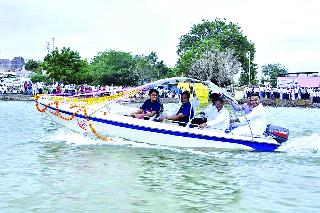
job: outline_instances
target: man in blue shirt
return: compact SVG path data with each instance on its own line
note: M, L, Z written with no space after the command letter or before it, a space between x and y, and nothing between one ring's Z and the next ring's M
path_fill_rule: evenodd
M247 95L247 102L241 105L238 105L236 102L235 104L232 100L231 104L234 110L239 111L244 111L245 114L249 114L252 110L253 108L250 103L250 98L252 94L250 93L248 94Z
M167 119L167 120L178 121L180 126L186 126L186 125L189 121L191 119L194 117L194 111L189 101L190 97L190 93L188 91L184 91L181 95L181 99L180 99L182 104L176 115L168 116L164 116L159 118L160 121Z
M140 108L140 109L135 112L131 113L132 117L139 118L141 119L145 117L152 117L155 115L159 115L160 109L161 109L161 105L158 99L159 92L155 89L150 89L149 94L149 96L150 98L146 100Z

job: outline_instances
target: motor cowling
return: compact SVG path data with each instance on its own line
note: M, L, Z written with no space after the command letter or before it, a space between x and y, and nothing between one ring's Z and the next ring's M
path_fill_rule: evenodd
M287 141L289 136L289 129L278 126L273 125L269 124L268 123L266 130L264 134L267 136L270 136L275 139L278 143L282 143Z

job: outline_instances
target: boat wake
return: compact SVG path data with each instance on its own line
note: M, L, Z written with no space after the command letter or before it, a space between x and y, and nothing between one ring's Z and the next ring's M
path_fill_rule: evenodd
M209 155L206 152L192 149L190 148L179 148L159 145L155 145L137 142L132 141L117 137L110 137L108 141L103 141L95 137L87 135L82 134L71 130L67 128L61 128L54 132L45 139L43 141L59 142L67 144L69 146L75 146L98 145L106 145L121 146L137 148L152 149L157 149L166 150L178 153L189 153L201 155Z
M315 133L309 136L303 136L290 139L285 143L276 150L279 151L291 153L303 153L307 152L316 153L320 153L320 133Z
M132 141L117 137L110 137L109 136L108 141L103 141L93 136L82 134L71 130L67 128L61 128L56 131L49 136L49 137L44 140L47 141L51 141L62 142L68 145L73 146L94 145L111 145L124 146L140 148L155 148L162 149L166 147L162 146L156 145L151 145Z

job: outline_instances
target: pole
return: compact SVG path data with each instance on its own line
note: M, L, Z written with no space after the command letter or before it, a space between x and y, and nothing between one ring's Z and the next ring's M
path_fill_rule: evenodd
M251 85L250 78L250 58L251 54L249 50L248 53L248 57L249 61L248 70L248 75L249 85L248 83L249 87Z
M52 40L53 52L54 50L54 38L53 36Z

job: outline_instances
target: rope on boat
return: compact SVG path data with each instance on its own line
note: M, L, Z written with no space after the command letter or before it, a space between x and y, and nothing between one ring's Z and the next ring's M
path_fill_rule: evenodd
M254 138L253 135L253 134L250 123L246 116L246 114L244 114L244 118L245 117L249 127L251 135L252 143L254 139L252 138ZM243 111L244 111L244 110L243 109Z

